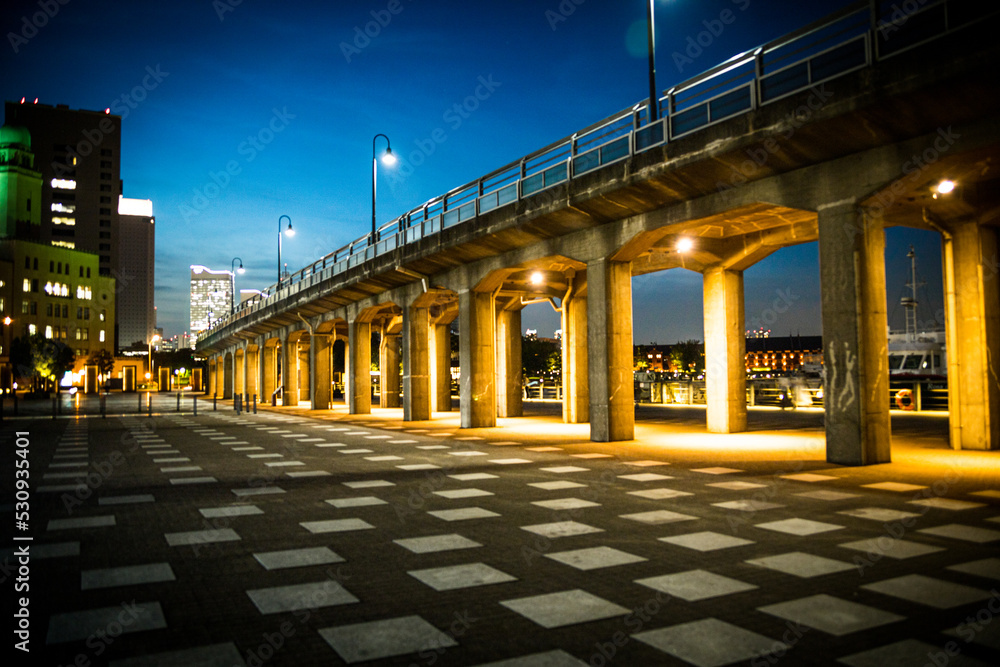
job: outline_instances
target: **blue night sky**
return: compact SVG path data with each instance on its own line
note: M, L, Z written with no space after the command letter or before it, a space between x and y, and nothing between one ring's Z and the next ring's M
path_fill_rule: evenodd
M430 0L265 3L258 0L180 0L165 3L37 0L3 3L2 97L99 110L109 107L123 116L121 176L126 197L152 199L157 222L155 292L159 323L170 336L188 329L189 266L195 263L226 270L240 256L248 272L237 278L237 288L265 288L277 278L277 218L289 214L297 234L284 242L282 259L293 272L370 230L371 141L378 132L388 135L401 162L393 169L379 167L378 224L647 97L645 2L613 0L434 2ZM770 0L657 0L657 86L662 90L732 56L817 19L846 3L832 0L793 3ZM781 251L746 272L747 328L757 319L777 334L820 332L817 247L811 244ZM635 341L645 343L702 337L701 276L680 269L634 279ZM888 230L890 323L902 326L902 310L894 306L906 281L908 244L915 243L933 300L940 301L940 245L934 235ZM548 337L559 324L548 305L526 309L523 323ZM38 29L24 27L46 5L59 10ZM700 34L704 47L686 62L678 58ZM777 298L789 302L780 314L771 308ZM717 21L724 10L731 12L731 23ZM920 316L932 318L937 306Z

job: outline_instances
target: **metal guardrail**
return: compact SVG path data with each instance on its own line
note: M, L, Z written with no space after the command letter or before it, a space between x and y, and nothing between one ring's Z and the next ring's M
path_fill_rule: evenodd
M643 101L413 209L376 229L374 240L370 233L319 259L240 305L237 312L217 321L199 340L268 305L408 244L472 220L477 216L538 194L551 187L718 123L903 53L998 12L996 4L984 11L982 3L971 0L937 0L911 12L902 12L895 3L879 0L860 0L816 22L763 45L737 55L699 75L667 90L658 101L661 118L649 123L648 101Z

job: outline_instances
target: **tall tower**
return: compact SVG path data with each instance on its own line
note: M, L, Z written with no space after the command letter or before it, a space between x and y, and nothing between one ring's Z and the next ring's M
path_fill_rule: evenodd
M228 270L213 270L201 265L191 265L190 314L190 328L192 344L196 340L198 333L208 329L213 322L230 314L233 295L233 273Z
M34 167L34 155L31 151L31 138L27 128L5 124L0 129L0 239L18 235L19 227L23 231L39 227L41 206L41 175Z

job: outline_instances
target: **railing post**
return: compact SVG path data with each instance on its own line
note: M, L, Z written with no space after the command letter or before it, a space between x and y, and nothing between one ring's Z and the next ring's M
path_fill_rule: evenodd
M140 413L142 412L142 394L140 390L138 393L137 391L137 412Z
M253 414L257 414L257 393L253 394Z
M179 391L177 394L177 402L176 411L180 413L181 405L181 394Z
M217 411L217 395L213 393L213 411Z
M147 391L147 416L151 418L152 408L151 400L151 396L150 392Z
M924 385L923 381L917 381L915 384L915 388L913 400L914 400L914 409L918 412L922 410L922 392Z

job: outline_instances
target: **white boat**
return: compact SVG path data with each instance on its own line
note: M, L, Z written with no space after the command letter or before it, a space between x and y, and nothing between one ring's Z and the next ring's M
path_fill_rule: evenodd
M902 298L900 303L904 307L906 316L906 329L902 332L888 332L888 360L890 379L944 379L947 375L947 362L945 344L945 334L943 330L917 331L917 293L916 256L912 245L907 256L911 259L911 280L907 285L911 290L911 295Z

